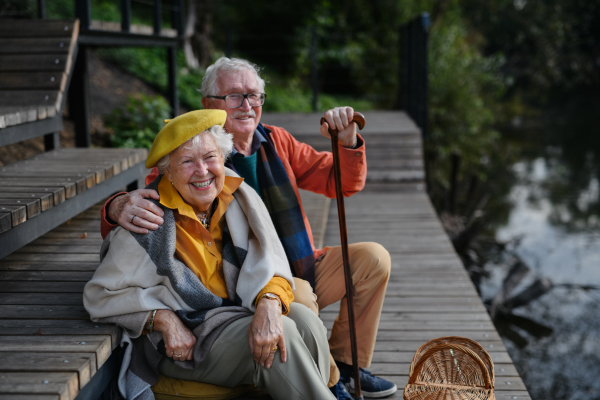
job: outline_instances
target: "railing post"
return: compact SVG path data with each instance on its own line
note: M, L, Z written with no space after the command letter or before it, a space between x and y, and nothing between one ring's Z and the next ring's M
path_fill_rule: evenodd
M130 32L131 24L131 0L121 0L121 28L123 32Z
M45 151L49 151L60 148L60 133L58 132L53 132L55 133L51 133L44 135L44 147Z
M161 34L162 22L162 13L161 0L155 0L154 2L153 15L153 21L154 35L159 35Z
M168 78L168 98L171 108L171 117L176 117L179 113L179 109L177 81L177 47L167 47Z
M183 0L172 0L172 16L171 14L172 21L172 28L176 30L179 38L181 38L184 36L183 11Z
M89 82L87 57L88 47L79 45L77 56L73 70L68 95L68 101L69 117L74 121L75 135L75 143L76 147L90 147L91 141L90 118L91 120L89 93Z
M397 109L405 109L421 130L424 138L427 138L428 130L428 46L429 14L424 12L420 16L400 27L400 57L398 86Z
M46 13L45 0L39 0L37 1L38 7L38 18L41 19L45 19L46 17Z
M318 101L318 85L317 62L317 48L318 38L316 28L315 26L311 26L311 44L310 48L311 68L311 76L312 98L312 109L315 113L318 109L317 105Z
M80 30L89 30L91 25L91 0L76 0L75 3L76 7L75 8L77 18L80 20Z

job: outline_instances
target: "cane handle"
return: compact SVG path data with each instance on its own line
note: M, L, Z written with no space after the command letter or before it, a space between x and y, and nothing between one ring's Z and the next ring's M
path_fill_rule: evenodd
M352 122L356 123L360 131L363 129L366 123L365 117L359 112L354 112L354 116L353 117ZM339 130L335 129L332 129L330 126L329 130L330 134L337 134ZM321 126L324 122L327 122L325 118L323 116L320 121Z

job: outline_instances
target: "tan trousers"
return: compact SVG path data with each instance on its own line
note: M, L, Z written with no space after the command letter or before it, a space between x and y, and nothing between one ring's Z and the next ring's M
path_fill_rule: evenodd
M358 358L360 367L365 368L370 366L378 329L379 321L391 268L391 257L385 248L377 243L364 242L349 245L349 255L355 292L354 302L357 338L358 342ZM333 386L339 379L339 372L333 359L352 365L350 338L342 255L341 246L324 248L325 255L315 264L316 286L314 294L308 282L295 279L294 301L305 305L318 314L320 310L341 299L340 312L334 323L329 343L332 359L331 359L329 387Z
M329 357L326 330L319 318L307 308L299 304L291 303L289 314L282 318L285 340L288 352L288 357L285 363L281 362L279 350L276 354L272 366L268 369L255 362L249 346L248 328L253 317L246 317L229 324L216 340L206 357L196 369L190 370L176 366L170 359L163 357L158 366L159 373L171 378L202 382L231 387L247 384L253 384L265 390L276 400L310 400L314 399L325 400L335 398L326 385L329 377Z

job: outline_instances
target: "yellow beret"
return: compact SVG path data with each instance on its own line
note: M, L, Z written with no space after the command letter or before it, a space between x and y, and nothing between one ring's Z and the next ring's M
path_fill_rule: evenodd
M170 153L191 138L215 125L224 126L227 114L224 110L209 109L188 112L170 120L165 120L166 124L157 135L149 152L146 163L146 168L151 168L155 166L162 157Z

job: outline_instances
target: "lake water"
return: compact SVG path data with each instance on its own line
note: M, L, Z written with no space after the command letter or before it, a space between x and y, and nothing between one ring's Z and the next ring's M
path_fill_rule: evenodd
M512 310L515 317L495 322L505 344L534 400L600 399L600 124L594 120L599 105L580 101L571 106L575 109L560 118L549 117L541 129L529 134L535 144L524 151L520 161L510 167L515 177L515 182L507 195L512 207L506 219L495 230L495 239L508 245L501 253L489 257L484 268L488 275L482 280L480 288L483 299L491 299L499 290L508 271L518 256L529 268L529 273L511 294L517 294L538 278L550 279L555 284L549 292L526 305Z

